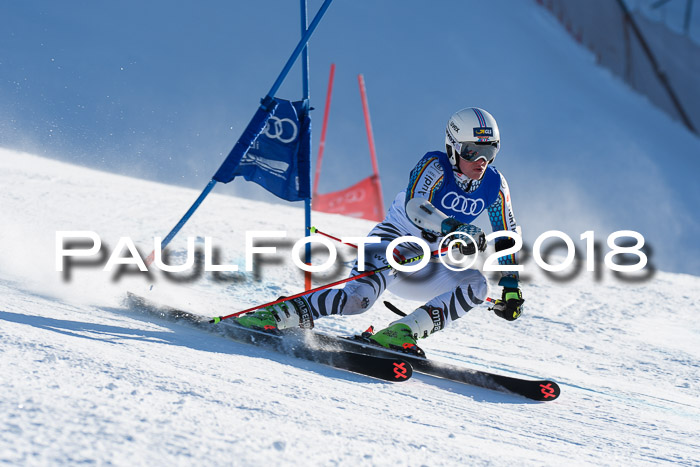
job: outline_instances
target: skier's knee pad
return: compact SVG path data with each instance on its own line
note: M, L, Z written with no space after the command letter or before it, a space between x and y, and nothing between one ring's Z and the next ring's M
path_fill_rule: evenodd
M488 284L486 278L479 271L471 270L472 274L470 274L463 280L459 286L465 298L468 298L472 306L478 306L485 300L488 293Z
M342 315L351 315L364 313L366 311L373 305L377 298L375 290L371 285L357 282L348 284L343 290L346 291L347 299L342 311Z
M374 301L370 301L368 297L364 297L356 295L350 295L342 313L344 315L352 315L364 313L366 311L371 307Z

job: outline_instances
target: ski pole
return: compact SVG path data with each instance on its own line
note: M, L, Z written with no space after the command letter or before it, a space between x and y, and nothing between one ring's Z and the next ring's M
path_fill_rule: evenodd
M287 297L281 298L274 301L252 307L245 310L224 316L216 317L210 320L209 323L218 323L223 320L241 315L258 309L267 307L309 294L318 291L358 279L376 274L392 267L390 264L376 269L362 273L358 275L354 276L328 284ZM398 263L401 265L407 264L421 260L425 255L420 255L415 257L404 260Z
M357 245L352 244L343 242L342 240L336 237L321 231L316 228L317 227L310 227L310 232L313 234L317 233L324 236L334 240L340 243L358 249ZM449 249L449 245L441 249L437 250L431 252L431 256L435 256L444 253Z
M319 234L325 236L341 243L357 249L358 247L354 244L342 242L342 240L336 237L321 231L316 228L317 227L311 226L310 230L312 234ZM388 302L385 302L385 305L393 312L402 316L406 315ZM448 247L443 247L442 249L431 252L432 257L443 252L447 251ZM495 305L496 300L490 297L486 297L485 301Z
M313 226L309 228L309 229L312 234L319 234L343 244L347 245L356 249L358 248L357 245L352 244L343 242L341 239L331 235L323 232L317 229L317 228Z
M383 301L384 305L391 311L396 314L403 317L407 316L408 315L390 302L388 301ZM490 297L486 297L485 300L486 301L492 304L496 304L496 299L494 299ZM489 308L490 311L494 308Z

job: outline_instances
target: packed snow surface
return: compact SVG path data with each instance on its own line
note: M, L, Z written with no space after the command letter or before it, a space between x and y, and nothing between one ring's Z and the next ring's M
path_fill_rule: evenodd
M151 251L153 236L164 236L199 194L195 191L103 173L23 153L0 149L0 249L0 462L19 465L96 463L126 465L265 465L269 464L420 465L664 464L697 465L700 461L700 429L698 277L657 271L650 278L634 282L619 280L600 264L598 274L582 271L565 281L547 277L532 263L526 263L526 313L510 324L482 307L421 343L431 358L509 375L555 379L563 391L558 401L545 403L416 374L408 383L392 384L268 351L182 325L150 320L122 303L128 289L162 302L209 316L225 314L302 290L302 274L290 263L291 244L303 235L303 215L298 205L271 205L212 193L173 244L173 261L185 261L186 238L212 237L221 252L220 263L241 265L237 273L202 273L176 283L159 274L103 272L101 265L73 267L69 278L56 270L56 232L90 230L99 234L108 255L122 237L131 237L144 255ZM379 303L363 315L319 320L316 327L328 333L347 334L389 323L395 317ZM255 230L287 230L288 239L267 241L279 252L261 257L254 272L245 272L244 232ZM361 236L368 232L372 223L332 215L314 214L314 225L332 234ZM318 285L345 276L349 270L339 263L353 260L354 250L339 245L338 269L315 277ZM418 306L388 293L384 296L406 311Z

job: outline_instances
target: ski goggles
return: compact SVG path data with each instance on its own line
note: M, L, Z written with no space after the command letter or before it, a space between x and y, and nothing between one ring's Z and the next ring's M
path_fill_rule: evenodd
M457 142L453 144L453 148L461 158L469 162L474 162L482 158L488 163L492 162L495 158L499 150L499 142Z

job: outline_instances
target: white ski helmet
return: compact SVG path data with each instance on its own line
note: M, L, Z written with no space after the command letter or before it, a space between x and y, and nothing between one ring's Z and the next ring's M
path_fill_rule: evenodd
M447 154L453 167L459 169L458 156L471 162L483 158L488 164L494 160L500 148L500 135L497 123L493 116L483 109L470 107L460 110L451 116L447 124L445 141Z

